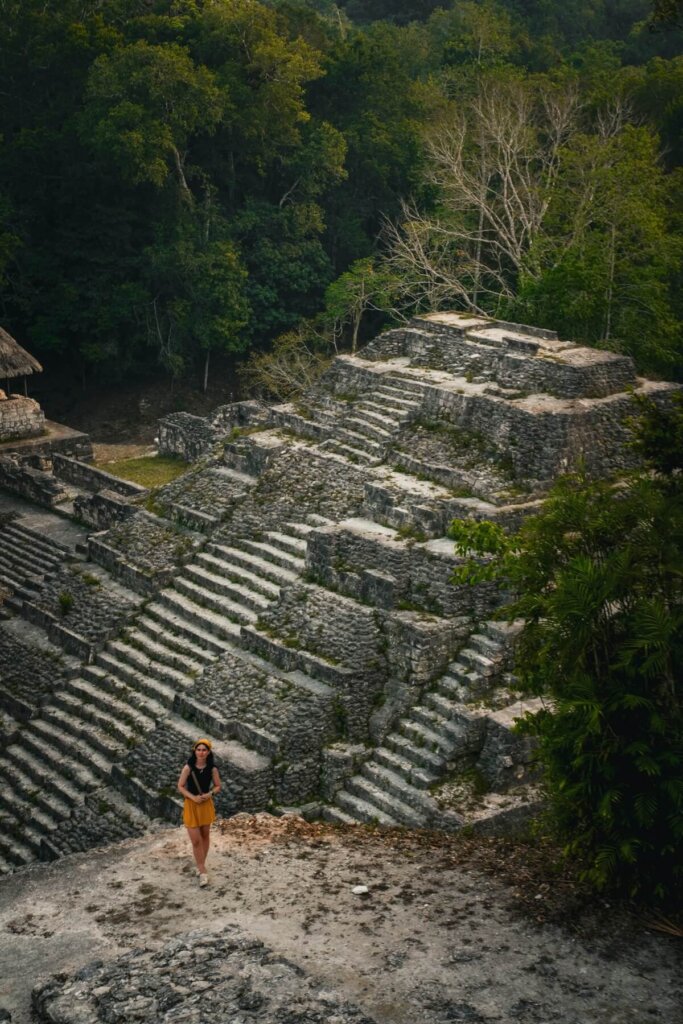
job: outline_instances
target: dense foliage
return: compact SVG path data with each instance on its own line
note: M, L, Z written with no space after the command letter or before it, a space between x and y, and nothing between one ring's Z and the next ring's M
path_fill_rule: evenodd
M175 374L209 369L211 352L257 352L327 308L323 324L355 341L369 325L435 302L534 320L582 340L627 349L647 369L680 373L680 285L683 88L682 32L672 26L650 32L646 0L573 0L569 5L465 0L461 2L276 0L1 0L0 70L5 98L0 110L0 272L3 325L43 360L111 379L160 364ZM527 190L508 225L501 172L506 124L486 121L485 96L493 114L511 111L517 143L509 183ZM421 237L432 268L416 267L409 248L396 243Z
M559 481L540 515L526 523L515 537L509 539L494 524L453 523L457 551L470 557L455 573L459 579L494 578L502 581L515 595L506 612L525 621L518 654L518 671L526 690L548 698L547 708L526 723L537 738L554 824L566 842L566 852L580 862L585 877L599 889L614 888L640 900L683 901L683 693L681 687L683 646L683 401L667 412L654 406L646 407L640 431L640 447L650 466L613 482L591 482L580 473Z

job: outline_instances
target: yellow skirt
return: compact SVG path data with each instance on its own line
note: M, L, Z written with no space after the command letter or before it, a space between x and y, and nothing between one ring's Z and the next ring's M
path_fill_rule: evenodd
M199 804L185 798L183 812L183 822L186 827L193 828L209 825L215 820L216 816L213 799Z

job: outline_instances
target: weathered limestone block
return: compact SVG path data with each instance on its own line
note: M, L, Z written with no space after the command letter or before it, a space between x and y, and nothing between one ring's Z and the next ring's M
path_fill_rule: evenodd
M535 745L532 737L514 732L515 723L527 713L536 713L544 707L544 702L540 699L518 701L503 708L489 713L486 718L486 732L484 742L477 763L477 768L492 788L504 790L511 785L527 779L533 758Z
M467 618L442 618L422 612L398 611L385 616L383 626L389 675L417 687L421 687L443 673L448 663L453 658L458 646L471 630L471 621Z
M367 758L368 750L364 745L358 744L336 743L322 749L322 765L320 775L320 793L324 800L332 800L337 792L358 770L363 761Z
M126 499L119 494L105 489L91 495L76 495L73 504L75 518L97 531L104 531L116 524L132 517L139 511L135 505L131 505Z

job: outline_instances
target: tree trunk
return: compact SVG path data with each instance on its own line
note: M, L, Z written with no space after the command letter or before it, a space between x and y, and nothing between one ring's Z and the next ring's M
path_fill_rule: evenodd
M203 388L203 392L206 393L208 385L209 364L210 360L210 349L207 348L204 369Z
M614 280L616 256L616 230L613 224L611 228L609 263L609 273L606 300L606 317L604 337L604 341L609 341L611 335L612 313L613 302Z

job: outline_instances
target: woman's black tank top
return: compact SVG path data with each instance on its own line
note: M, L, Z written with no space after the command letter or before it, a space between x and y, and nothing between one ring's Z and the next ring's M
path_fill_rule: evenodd
M186 783L186 788L194 795L199 795L210 791L212 783L212 770L207 765L203 770L196 766L190 769L190 773ZM199 785L198 790L194 780L193 775L195 776Z

